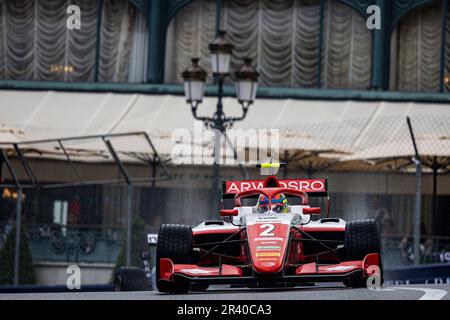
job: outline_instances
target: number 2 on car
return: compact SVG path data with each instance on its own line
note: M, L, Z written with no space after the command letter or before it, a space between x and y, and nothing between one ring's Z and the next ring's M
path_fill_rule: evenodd
M263 224L259 227L262 229L265 229L261 231L260 234L261 237L273 237L276 235L272 232L275 228L276 227L272 224Z

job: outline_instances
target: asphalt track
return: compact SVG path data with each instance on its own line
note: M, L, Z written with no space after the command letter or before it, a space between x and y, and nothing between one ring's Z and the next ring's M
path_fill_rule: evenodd
M219 286L215 286L205 292L194 292L187 294L173 295L163 294L154 291L140 292L77 292L55 293L16 293L0 294L0 300L250 300L361 300L450 300L450 284L430 285L390 286L385 286L380 290L358 289L348 289L339 284L327 284L313 287L305 287L274 289L249 289L245 288L233 289Z

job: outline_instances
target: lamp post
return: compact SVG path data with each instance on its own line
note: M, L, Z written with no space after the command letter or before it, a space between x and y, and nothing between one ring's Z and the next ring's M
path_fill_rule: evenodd
M213 179L213 204L215 211L218 211L218 205L220 177L220 168L219 164L220 156L220 142L222 134L225 134L227 129L231 128L235 122L245 119L249 108L254 101L256 96L257 84L259 73L252 67L250 58L245 58L242 67L235 73L236 83L235 83L237 99L242 108L242 115L239 117L227 117L223 110L223 89L225 78L229 76L230 68L230 62L233 49L233 45L226 41L226 31L218 31L218 37L210 45L212 74L218 87L218 100L216 106L216 110L211 117L198 116L197 111L198 107L202 102L205 91L205 85L207 74L205 70L200 67L198 58L192 58L192 63L182 74L184 82L184 88L186 100L191 107L192 114L195 119L203 122L207 128L213 129L215 133L214 148Z

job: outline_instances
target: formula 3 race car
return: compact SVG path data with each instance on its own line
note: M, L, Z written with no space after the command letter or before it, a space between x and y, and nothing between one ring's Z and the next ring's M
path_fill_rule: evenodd
M328 186L327 179L305 180L279 180L274 176L269 176L263 181L228 181L223 183L222 208L220 214L223 219L216 221L206 221L195 227L177 224L163 224L159 230L156 260L156 283L158 291L169 293L186 293L192 290L206 290L209 285L218 284L253 287L295 286L320 282L341 282L350 287L366 287L368 278L378 277L378 284L383 283L382 254L379 230L374 220L362 220L346 222L341 219L327 217L314 221L311 216L321 214L321 207L309 207L309 197L328 197Z

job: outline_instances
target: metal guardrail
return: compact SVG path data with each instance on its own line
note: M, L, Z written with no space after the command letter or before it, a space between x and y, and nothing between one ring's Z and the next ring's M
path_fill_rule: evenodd
M422 265L410 267L386 270L384 271L385 283L389 285L402 284L420 284L424 283L428 284L443 283L450 283L450 262L445 264Z
M75 292L109 292L114 290L114 286L109 284L100 284L96 285L84 285L79 289L70 290L65 285L43 286L45 285L29 286L0 286L0 293L38 293Z

